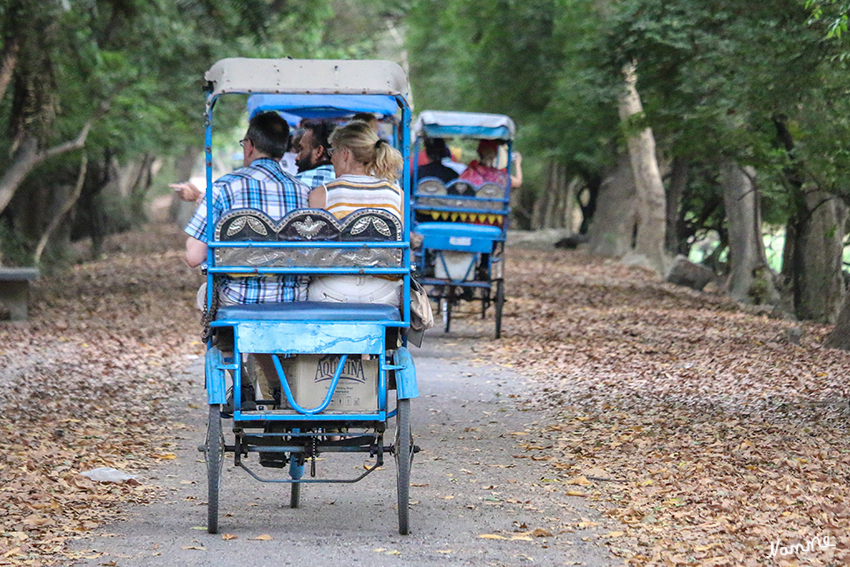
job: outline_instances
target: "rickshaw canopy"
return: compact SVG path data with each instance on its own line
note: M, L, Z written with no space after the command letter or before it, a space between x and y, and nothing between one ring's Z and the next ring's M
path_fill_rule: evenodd
M302 119L329 119L349 116L356 113L363 112L388 116L394 116L399 109L397 100L394 96L386 95L316 95L294 94L255 94L248 98L247 107L250 118L258 113L268 111L277 111L289 121L290 125L296 125Z
M226 93L319 94L354 94L361 95L378 94L403 97L409 101L409 87L406 75L398 64L381 60L314 60L280 59L226 58L217 62L206 72L205 77L209 84L210 99Z
M419 116L414 128L417 135L425 135L438 138L459 137L486 139L513 140L515 133L515 125L511 118L505 115L496 114L444 111L423 111Z

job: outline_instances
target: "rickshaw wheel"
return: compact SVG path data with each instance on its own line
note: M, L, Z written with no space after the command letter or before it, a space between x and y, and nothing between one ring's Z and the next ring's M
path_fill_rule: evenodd
M397 479L398 513L399 533L406 536L409 532L409 498L410 476L413 454L413 441L410 422L410 399L398 399L397 404L396 426L394 444L394 456L396 463Z
M294 453L290 455L290 477L293 479L299 479L303 477L304 463L304 457L303 453L295 454ZM301 483L291 483L290 508L300 508L300 503Z
M451 317L451 313L452 301L450 296L449 298L441 299L441 310L443 318L444 324L444 332L447 333L450 331Z
M503 307L505 301L504 280L498 280L497 283L495 303L495 338L499 339L501 335L501 327Z
M207 467L208 485L208 533L213 534L218 533L219 503L220 486L224 457L224 440L220 413L221 409L220 404L210 404L209 409L208 427L205 443L205 454Z

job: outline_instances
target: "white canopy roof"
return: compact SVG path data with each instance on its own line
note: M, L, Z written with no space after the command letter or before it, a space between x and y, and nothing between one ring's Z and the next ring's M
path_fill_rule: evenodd
M206 73L204 78L211 83L213 96L225 93L355 94L378 94L401 95L409 101L409 85L406 75L398 64L381 60L315 60L228 58L216 62Z
M505 115L482 113L447 111L428 111L421 112L414 128L417 133L424 133L433 136L466 136L479 138L502 139L513 139L515 132L515 125L511 118Z

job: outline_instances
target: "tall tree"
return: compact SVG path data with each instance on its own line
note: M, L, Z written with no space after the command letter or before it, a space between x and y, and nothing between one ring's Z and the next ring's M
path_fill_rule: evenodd
M620 117L623 122L636 190L638 203L635 244L633 254L642 258L650 267L659 273L664 273L668 264L665 254L666 203L663 186L657 160L655 139L651 128L645 124L642 104L636 87L637 81L636 63L627 63L623 70L625 83L624 90L620 100Z

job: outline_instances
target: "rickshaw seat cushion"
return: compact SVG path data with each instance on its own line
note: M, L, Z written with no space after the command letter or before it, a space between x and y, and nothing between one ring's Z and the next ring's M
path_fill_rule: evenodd
M400 310L394 306L382 304L354 303L338 303L307 301L300 302L270 303L235 305L218 307L216 320L221 321L348 321L355 322L378 321L401 321Z

